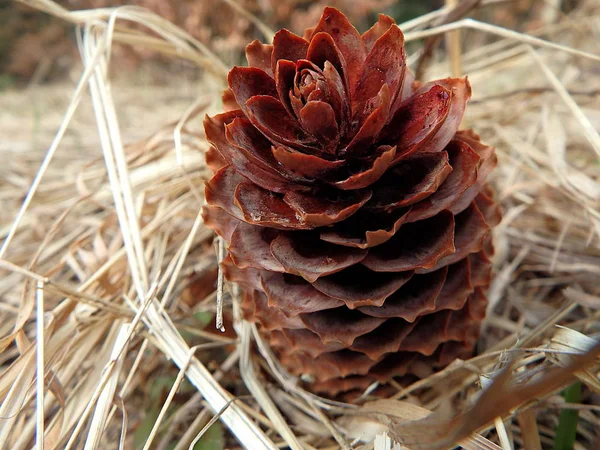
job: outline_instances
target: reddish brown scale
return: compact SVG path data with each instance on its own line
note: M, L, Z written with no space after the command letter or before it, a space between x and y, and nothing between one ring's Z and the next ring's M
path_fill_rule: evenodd
M486 291L491 279L492 229L501 220L500 211L485 180L498 161L493 148L482 143L474 131L457 131L472 91L467 78L450 78L418 84L406 66L403 34L391 18L381 15L378 22L362 36L335 8L326 8L318 24L300 37L286 30L278 31L271 46L254 41L246 48L248 67L234 67L229 74L229 88L223 96L225 113L205 118L206 137L212 145L206 156L214 177L206 183L205 223L225 239L229 252L222 265L226 278L243 288L242 308L245 319L257 323L283 364L295 375L310 375L313 391L333 396L366 389L371 383L425 376L457 359L471 355L486 308Z

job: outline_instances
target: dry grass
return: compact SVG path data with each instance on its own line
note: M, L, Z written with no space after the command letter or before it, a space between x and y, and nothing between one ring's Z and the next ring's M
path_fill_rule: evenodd
M600 108L597 43L600 33L600 7L593 0L530 36L468 19L433 28L427 26L446 12L432 13L403 26L408 41L459 29L468 49L453 64L469 74L475 96L464 120L498 148L500 163L492 179L504 208L504 220L496 231L496 276L477 356L468 361L456 361L443 371L408 386L394 385L396 392L390 399L373 401L368 391L353 405L315 397L279 366L253 325L239 318L235 287L191 302L183 302L192 277L205 279L216 264L212 233L203 227L199 213L202 203L202 182L208 175L202 156L206 146L197 115L217 109L226 66L207 48L164 20L139 8L67 12L48 0L23 1L77 25L83 68L80 78L68 88L31 87L27 92L3 93L0 202L0 296L0 449L134 448L133 431L139 427L150 386L165 372L173 376L143 447L187 449L219 419L241 446L252 449L392 448L392 439L411 449L451 448L457 442L467 449L551 448L561 407L580 411L576 449L597 448L600 425L598 362L600 243ZM201 83L175 79L168 87L113 86L108 76L112 42L122 42L191 61L207 74ZM214 314L218 299L237 335L219 333L189 321L193 314ZM585 387L581 403L565 404L557 393L578 378ZM441 55L428 66L427 78L450 73L450 64ZM170 414L186 379L196 388ZM145 25L153 34L130 27L135 22ZM490 43L489 34L502 38Z

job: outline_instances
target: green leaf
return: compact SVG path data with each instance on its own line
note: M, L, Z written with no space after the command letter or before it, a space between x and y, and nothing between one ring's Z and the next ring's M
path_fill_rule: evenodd
M574 409L563 409L560 414L559 421L556 431L555 440L553 448L555 450L572 450L576 439L578 420L578 410ZM581 382L577 382L564 390L562 395L567 403L579 403L581 399Z
M198 322L198 326L201 330L202 329L209 325L213 319L214 315L215 314L209 311L200 311L193 314L194 319Z
M12 75L8 74L0 74L0 92L8 89L12 87L15 83L15 79Z
M201 330L205 329L214 319L214 313L207 311L200 311L192 314L193 321L187 323L192 327ZM197 335L186 330L187 329L182 329L178 328L179 331L183 339L190 345L197 340Z
M216 422L207 430L198 442L194 445L193 450L223 450L225 443L223 428L220 422ZM173 450L177 446L177 442L175 441L167 444L166 450Z
M176 380L176 376L166 375L158 376L153 380L151 385L149 389L148 388L149 397L152 403L156 403L164 393L166 393L171 389L174 384Z
M222 450L225 445L225 440L224 431L221 423L217 421L207 430L198 442L194 445L193 450Z
M148 410L142 421L139 425L135 431L134 436L134 449L142 449L144 445L147 440L158 417L160 410L159 408L153 408Z

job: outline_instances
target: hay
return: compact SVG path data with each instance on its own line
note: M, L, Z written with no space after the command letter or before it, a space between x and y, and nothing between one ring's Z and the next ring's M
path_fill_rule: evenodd
M209 175L202 159L206 145L197 115L217 109L226 65L207 47L158 16L135 7L68 12L49 0L22 1L77 25L83 68L76 86L58 89L33 86L25 93L3 93L3 132L0 196L0 274L0 449L134 448L132 433L141 423L144 398L160 373L176 374L142 447L163 449L175 441L177 450L189 448L219 419L242 446L253 449L392 448L394 440L411 449L448 448L457 442L467 449L550 448L561 407L580 411L576 449L597 446L600 407L593 402L600 390L597 367L600 295L596 280L600 269L600 136L600 86L596 75L600 9L595 2L585 2L568 16L529 35L469 19L427 28L448 12L447 8L402 25L408 41L462 29L463 42L475 42L460 57L475 94L465 121L498 149L500 164L491 178L504 208L504 219L496 231L496 273L478 355L405 387L391 383L396 392L390 399L373 401L368 390L352 405L313 396L280 367L254 326L238 317L235 287L187 303L182 300L190 291L190 279L206 275L216 264L212 233L201 225L202 181ZM108 76L113 41L191 61L208 74L200 84L176 81L157 90L113 86ZM237 337L210 331L189 322L193 314L212 313L222 308L231 316ZM586 388L581 404L564 404L557 393L578 378ZM173 414L167 414L186 378L196 389ZM441 55L428 66L426 78L448 75L450 64ZM40 111L31 129L21 111L31 102ZM214 363L208 351L221 349ZM268 36L270 27L259 25Z

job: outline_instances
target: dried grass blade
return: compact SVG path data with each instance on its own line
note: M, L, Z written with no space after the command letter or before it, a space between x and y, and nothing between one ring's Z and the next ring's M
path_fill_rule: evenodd
M272 29L256 16L250 12L236 1L234 0L221 0L226 3L233 9L249 20L251 22L258 28L267 40L268 42L272 42L275 33Z
M9 232L0 249L0 259L3 259L8 248L18 229L19 225L25 214L50 164L79 104L86 84L92 74L92 72L99 59L102 48L98 48L96 52L90 56L90 60L83 73L73 94L72 99L61 123L61 125L48 150L40 167L30 187L17 215L12 224Z
M474 406L464 413L449 418L439 413L433 414L417 422L397 423L390 427L390 435L399 442L411 446L413 450L428 449L432 450L445 448L453 445L477 430L492 422L496 417L502 417L515 408L532 400L543 397L563 387L573 380L574 374L595 363L600 351L600 345L596 345L591 351L573 358L571 363L564 367L551 369L530 383L508 387L507 383L511 370L510 366L499 374L491 386L481 394Z
M186 364L181 368L172 387L171 388L167 397L161 408L160 412L144 445L143 450L149 450L158 432L160 426L174 397L183 381L187 369L195 353L196 347L190 349Z
M376 419L390 428L390 434L394 437L395 429L399 424L414 422L415 423L432 415L432 411L417 405L402 401L386 399L367 402L360 408L350 414L365 415ZM473 449L504 450L479 434L473 434L460 442L460 445L466 449ZM404 439L396 439L399 442L411 446L413 450L417 449L421 443L417 442L417 446L413 447L409 441L404 442Z
M169 265L159 284L159 290L168 279L169 281L161 300L161 304L164 308L168 303L184 263L199 228L203 223L201 212L199 211L196 217L188 235L182 247L178 251L175 259L170 263L175 263L174 265L170 264Z
M155 302L147 310L147 321L149 329L159 343L163 351L181 368L186 364L189 348L168 318ZM254 450L275 450L274 444L238 406L233 403L223 411L221 418L244 447ZM187 375L189 380L202 394L214 411L220 411L234 398L223 389L206 367L194 357L190 364Z
M478 21L470 18L466 18L456 22L436 27L423 31L410 32L405 34L405 41L407 42L424 38L464 28L470 28L512 39L539 47L543 47L561 51L577 56L597 61L600 61L600 55L598 55L583 51L535 37L498 26Z
M121 355L127 348L128 341L131 337L132 328L132 324L122 324L116 337L110 359L115 364L112 373L106 383L99 396L94 413L91 420L90 427L84 446L84 450L94 450L99 448L106 424L110 409L113 403L117 386L124 361Z
M528 409L516 415L519 424L523 441L523 447L527 449L536 450L542 450L542 447L540 439L540 435L536 420L535 411Z
M147 308L151 303L156 293L156 286L153 286L146 296L146 300L142 306L137 312L135 317L121 335L122 339L114 344L110 359L104 368L99 382L89 400L66 445L64 450L68 450L74 446L78 436L94 406L102 395L106 395L106 399L114 397L114 390L119 377L114 377L114 372L120 370L121 364L121 357L134 333L137 326L140 322ZM98 417L98 421L104 421L106 417L106 413L108 407L105 403L100 411ZM111 379L115 386L109 390L105 390L106 385ZM99 436L93 436L92 442L99 442Z
M600 156L600 136L591 122L574 100L568 91L535 50L531 47L529 51L531 55L542 70L554 89L575 117L580 125L586 137L592 146L597 155Z
M240 339L238 346L240 354L240 372L247 387L272 423L277 431L289 447L295 450L302 450L303 447L289 427L285 420L268 394L258 379L250 357L251 353L250 347L251 341L251 326L248 322L244 321L239 324L238 332Z
M188 53L188 59L195 61L208 71L220 77L225 76L228 71L227 67L209 48L187 33L165 19L143 8L132 6L123 6L116 8L101 8L78 11L70 11L49 0L17 0L35 9L41 10L74 24L87 24L95 22L99 26L105 26L104 21L111 20L111 16L115 16L114 20L118 18L128 20L145 26L160 35L172 49L164 52L171 54ZM146 44L156 42L151 37L137 42ZM164 46L159 45L147 45L155 50L164 50ZM118 33L116 38L122 37ZM189 55L190 52L198 56Z
M31 383L35 374L35 354L34 350L35 346L32 345L29 350L21 356L23 363L23 367L16 378L14 379L6 397L0 406L0 449L9 449L9 440L11 432L14 431L14 426L18 418L19 413L24 404Z

